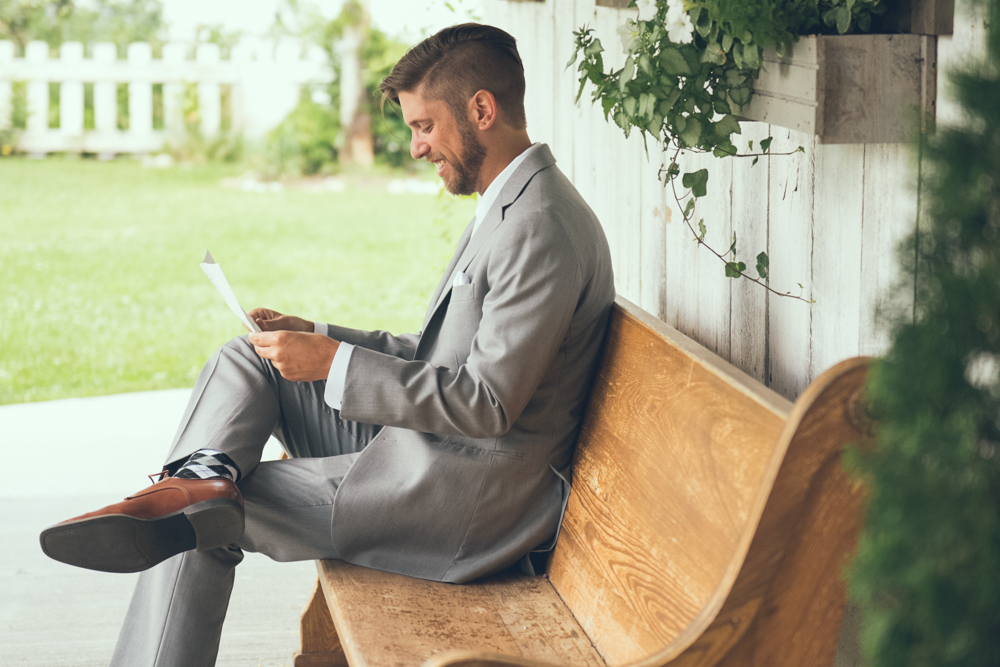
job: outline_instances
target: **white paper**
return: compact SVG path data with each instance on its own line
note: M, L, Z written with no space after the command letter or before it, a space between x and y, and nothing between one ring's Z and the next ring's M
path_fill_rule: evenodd
M238 301L221 268L214 260L209 251L206 250L204 259L200 266L221 295L234 314L252 331L257 332L261 331L257 324L249 317Z

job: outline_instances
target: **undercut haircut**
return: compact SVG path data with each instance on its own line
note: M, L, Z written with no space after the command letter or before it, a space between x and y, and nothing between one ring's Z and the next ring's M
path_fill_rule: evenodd
M525 83L523 65L517 50L515 38L503 30L489 25L467 23L444 29L408 50L381 83L383 109L387 99L399 105L399 92L411 93L422 86L424 98L446 102L458 122L466 118L468 100L479 90L489 91L496 100L499 118L514 129L524 129L526 125L524 106Z

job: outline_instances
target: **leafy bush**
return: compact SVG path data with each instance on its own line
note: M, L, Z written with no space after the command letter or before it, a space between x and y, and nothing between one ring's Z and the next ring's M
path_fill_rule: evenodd
M150 42L157 50L162 42L164 27L160 0L92 0L86 3L76 4L70 0L15 0L0 3L0 38L13 40L22 47L30 40L43 40L53 49L58 49L61 44L68 41L78 41L88 44L99 42L111 42L117 45L120 56L124 57L129 42Z
M320 104L314 100L311 91L303 87L298 105L268 136L265 144L264 161L259 166L265 177L275 178L281 175L310 175L332 170L337 161L338 153L337 142L340 131L339 114L330 104Z
M875 667L983 667L1000 665L1000 105L1000 29L997 1L989 2L987 57L951 76L954 91L969 117L964 126L941 128L923 146L921 197L925 203L919 229L900 250L908 280L898 288L915 297L915 311L898 314L890 352L873 366L868 390L879 425L876 445L871 452L851 451L849 463L871 486L871 501L858 555L850 572L850 591L865 613L863 644Z
M14 82L12 86L11 105L11 115L9 127L4 128L0 127L0 157L9 157L16 153L15 149L20 132L26 127L27 119L27 97L26 84L22 82Z

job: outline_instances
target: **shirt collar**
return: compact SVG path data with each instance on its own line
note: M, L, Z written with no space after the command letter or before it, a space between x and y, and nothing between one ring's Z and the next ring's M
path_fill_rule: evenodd
M532 151L541 144L535 143L512 160L505 168L491 183L483 194L479 196L475 211L475 221L472 234L476 232L506 183L514 172Z

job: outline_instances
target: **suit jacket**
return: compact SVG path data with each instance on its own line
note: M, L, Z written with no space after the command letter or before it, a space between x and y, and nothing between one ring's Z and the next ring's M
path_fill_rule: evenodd
M336 495L332 533L340 557L351 563L433 580L464 582L509 566L531 551L553 547L568 496L570 463L615 295L610 254L599 220L557 166L547 145L537 147L513 173L472 239L470 223L426 313L422 334L396 336L383 331L367 332L330 325L329 336L356 345L349 364L340 414L343 419L386 425L363 451L343 480ZM454 286L452 274L463 270L472 282Z

